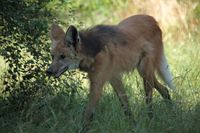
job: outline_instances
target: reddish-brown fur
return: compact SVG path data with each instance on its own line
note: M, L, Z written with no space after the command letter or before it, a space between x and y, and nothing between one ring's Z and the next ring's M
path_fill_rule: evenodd
M110 81L111 84L119 97L120 100L126 114L130 114L128 100L123 87L121 79L121 73L132 70L135 68L137 68L144 81L144 87L146 96L146 100L147 104L150 104L152 100L152 94L153 88L156 88L161 94L165 99L170 99L168 92L168 90L157 81L155 75L155 71L159 68L161 57L163 53L162 35L157 23L152 17L148 16L137 15L124 20L118 24L116 28L118 28L126 36L122 36L127 40L127 44L119 44L115 45L111 43L105 45L105 49L98 53L95 58L90 70L93 71L88 71L90 82L91 80L90 94L90 98L89 103L85 112L85 119L89 119L93 110L93 109L99 100L101 96L102 92L102 87L106 81Z
M153 88L156 88L164 98L170 100L170 96L166 87L165 87L158 82L155 76L155 71L159 69L161 58L164 53L163 52L162 34L160 29L156 21L151 16L143 15L137 15L128 18L122 21L118 25L112 26L98 26L91 28L87 30L80 31L80 42L76 48L76 53L80 61L79 65L80 69L86 71L88 75L90 82L90 87L89 102L86 108L84 115L84 120L89 121L95 108L101 97L102 93L103 86L105 82L109 81L117 94L124 110L125 114L130 115L131 113L129 107L128 99L123 86L121 79L122 74L125 72L130 71L136 68L143 79L146 98L146 102L151 108L152 96ZM55 47L52 51L59 53L58 48L61 52L65 47L65 41L63 44ZM60 35L62 40L64 40L63 35ZM64 51L66 56L68 51ZM60 46L62 47L60 50Z

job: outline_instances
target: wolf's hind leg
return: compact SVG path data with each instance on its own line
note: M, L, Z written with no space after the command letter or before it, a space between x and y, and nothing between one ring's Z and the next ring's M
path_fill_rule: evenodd
M117 76L113 77L110 81L111 86L112 86L116 93L118 97L120 102L125 114L126 115L130 116L131 114L131 113L129 105L128 98L125 91L123 84L121 80L121 76Z
M154 79L155 75L154 72L155 70L153 64L150 59L151 58L145 57L140 61L140 64L138 64L138 71L143 80L143 84L145 92L145 96L146 100L145 98L146 103L148 106L148 114L151 119L153 117L152 108L152 100L153 88L155 87L154 84Z

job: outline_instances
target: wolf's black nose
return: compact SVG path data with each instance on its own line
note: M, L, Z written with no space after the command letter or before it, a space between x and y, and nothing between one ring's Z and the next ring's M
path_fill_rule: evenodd
M54 73L50 70L52 69L47 69L46 72L47 75L49 76L53 74Z

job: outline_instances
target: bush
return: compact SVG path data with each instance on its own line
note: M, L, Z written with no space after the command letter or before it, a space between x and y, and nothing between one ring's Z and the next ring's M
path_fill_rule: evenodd
M64 83L68 90L70 87L70 82L64 82L51 78L47 78L44 72L48 65L50 60L49 51L50 44L48 34L49 28L49 24L56 20L55 19L56 12L52 10L51 2L54 2L54 6L61 4L50 0L33 0L29 1L25 0L1 0L0 8L1 8L0 14L2 17L1 28L0 26L2 32L0 38L1 46L2 44L0 53L4 58L8 66L7 71L4 76L3 83L4 86L3 89L4 98L8 99L10 103L17 105L17 108L20 109L33 98L37 96L43 96L44 92L48 91L52 93L55 87L56 88ZM65 7L66 6L70 6L70 3L66 3Z

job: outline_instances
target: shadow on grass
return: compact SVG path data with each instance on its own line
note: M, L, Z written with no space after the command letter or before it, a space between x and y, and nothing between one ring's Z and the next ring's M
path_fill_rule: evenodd
M88 132L95 133L130 133L128 132L144 133L196 133L200 132L200 103L193 108L189 108L188 110L184 110L181 105L175 105L172 110L166 107L165 103L159 100L154 103L154 116L152 120L149 120L147 114L147 109L144 103L140 101L131 101L131 105L132 111L138 124L134 127L128 120L124 115L117 98L114 94L110 93L105 93L96 109L95 115L94 119L91 124L90 131ZM80 130L82 124L81 123L82 115L87 99L80 96L80 95L73 98L68 97L70 96L64 92L61 92L54 96L48 96L41 98L36 99L25 109L19 111L15 110L13 106L8 103L7 101L0 97L0 125L1 133L11 133L15 132L26 133L38 132L41 133L45 132L52 133L74 133Z

